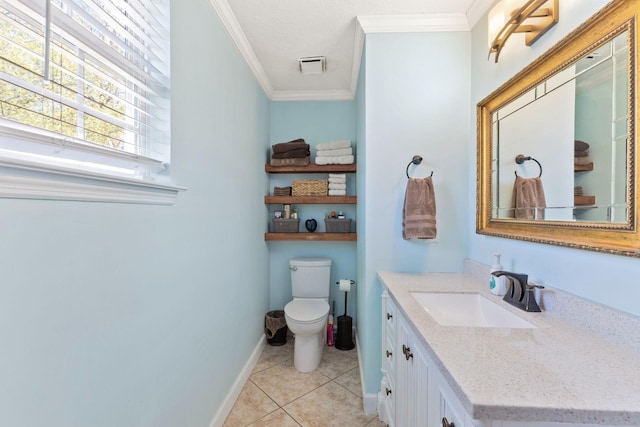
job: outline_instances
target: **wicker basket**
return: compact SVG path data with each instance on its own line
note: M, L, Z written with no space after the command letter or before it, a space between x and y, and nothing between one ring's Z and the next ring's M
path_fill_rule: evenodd
M325 218L325 224L326 232L331 233L348 233L351 231L351 227L352 219L333 219Z
M328 180L293 180L292 185L292 196L326 196L328 193Z
M273 232L278 233L294 233L299 232L299 219L295 219L273 218Z

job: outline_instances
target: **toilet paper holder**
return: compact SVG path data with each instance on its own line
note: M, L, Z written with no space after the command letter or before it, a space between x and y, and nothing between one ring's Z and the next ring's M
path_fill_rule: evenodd
M351 286L355 284L355 280L346 279L342 279L337 282L339 286L340 291L346 292L345 293L345 294L351 291Z

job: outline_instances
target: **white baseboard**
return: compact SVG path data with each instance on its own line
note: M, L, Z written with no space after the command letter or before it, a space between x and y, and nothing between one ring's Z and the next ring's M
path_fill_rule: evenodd
M264 333L260 339L251 355L224 400L222 404L216 413L209 425L209 427L222 427L226 419L233 407L250 375L255 367L266 345L266 339Z
M358 363L359 367L362 390L363 402L363 409L365 414L373 414L377 413L378 399L377 393L366 393L363 373L363 363L361 359L361 352L359 346L359 341L360 340L356 339L356 344L358 359Z

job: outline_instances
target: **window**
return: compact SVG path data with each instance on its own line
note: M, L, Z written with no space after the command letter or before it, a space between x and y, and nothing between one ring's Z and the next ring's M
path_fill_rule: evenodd
M84 173L104 179L109 176L118 177L119 183L127 179L149 183L166 178L170 155L170 121L169 0L10 0L0 2L0 165L25 169Z

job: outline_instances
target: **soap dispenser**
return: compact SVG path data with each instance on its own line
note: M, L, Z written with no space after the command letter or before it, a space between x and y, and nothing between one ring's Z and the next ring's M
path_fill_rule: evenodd
M497 277L492 274L490 274L490 291L492 293L499 296L502 296L506 294L506 276L501 276ZM497 253L494 253L495 258L495 262L490 269L490 273L491 273L498 271L503 271L503 267L500 263L501 254Z

